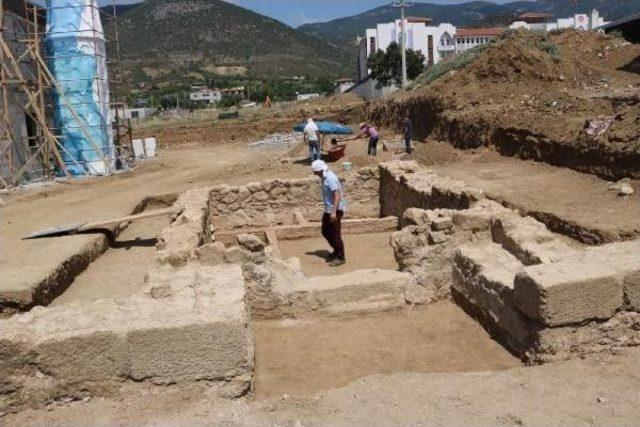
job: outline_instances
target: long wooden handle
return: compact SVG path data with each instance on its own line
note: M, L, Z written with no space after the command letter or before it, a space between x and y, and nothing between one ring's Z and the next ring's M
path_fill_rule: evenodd
M133 215L111 220L84 224L84 225L77 229L77 232L85 231L103 227L111 225L116 225L122 223L166 215L177 214L181 212L181 210L176 208L168 208L166 209L156 210L140 213L142 214Z

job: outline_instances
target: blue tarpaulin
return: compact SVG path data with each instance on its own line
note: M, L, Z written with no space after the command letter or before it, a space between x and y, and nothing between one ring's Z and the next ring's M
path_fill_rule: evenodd
M350 128L339 123L333 122L319 121L321 122L315 122L318 128L319 132L325 134L344 135L353 134L353 130ZM305 127L306 123L298 123L292 130L299 132L303 132Z
M53 93L55 133L60 136L63 159L71 175L101 174L111 173L114 161L114 154L109 107L109 95L106 68L105 42L96 0L47 0L47 31L45 43L49 67L57 83Z

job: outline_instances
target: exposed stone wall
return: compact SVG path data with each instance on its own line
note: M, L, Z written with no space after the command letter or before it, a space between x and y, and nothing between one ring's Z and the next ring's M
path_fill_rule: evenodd
M373 269L361 270L333 276L309 277L304 276L298 257L283 260L277 250L272 245L254 250L244 259L243 270L249 304L253 318L267 318L327 316L376 312L400 308L413 303L418 286L410 273L391 270Z
M393 234L391 241L395 257L402 271L413 273L417 283L422 289L416 302L426 303L450 297L450 291L452 283L452 266L457 249L462 245L491 241L491 222L493 218L506 212L512 212L495 202L485 199L475 204L472 208L459 211L447 209L428 210L412 208L406 210L401 220L402 230Z
M294 213L299 212L307 219L318 220L322 213L322 201L319 179L314 177L309 178L285 180L276 179L237 187L225 185L214 187L210 192L210 221L215 231L221 231L237 229L256 229L270 226L294 224ZM341 174L347 203L347 217L354 218L375 217L379 215L378 195L379 191L379 178L378 171L372 167Z
M423 290L414 294L418 302L429 302L449 295L510 349L531 362L543 362L580 356L589 352L614 351L618 347L640 345L640 240L595 247L587 247L549 231L544 224L484 198L482 193L460 182L447 180L420 168L413 162L393 162L381 165L381 210L384 215L401 213L402 230L393 235L392 244L396 258L403 271L410 272Z
M637 297L640 286L640 241L613 244L592 248L566 245L557 235L554 240L547 230L529 221L514 221L514 217L502 216L493 220L492 242L476 245L465 245L458 249L455 259L452 291L454 299L510 349L531 362L545 362L578 357L588 353L614 351L619 347L640 345L640 316L638 312Z
M105 299L92 302L73 303L49 308L40 308L0 321L0 402L2 408L19 409L25 406L39 405L63 397L79 399L89 396L103 396L115 393L124 380L149 381L158 385L201 380L213 381L223 397L239 396L251 390L254 354L252 333L240 266L236 264L211 267L191 263L181 267L155 266L148 275L146 291L121 300Z
M180 196L174 206L182 211L176 218L175 217L170 225L162 230L158 237L158 260L160 264L169 264L175 266L185 265L190 259L195 258L195 251L201 245L211 240L211 233L209 223L209 188L188 191Z
M394 216L401 217L404 211L413 207L424 209L452 209L457 210L468 209L475 202L484 198L483 191L467 186L463 181L457 181L442 177L421 167L413 161L394 161L380 165L380 191L379 195L381 216Z

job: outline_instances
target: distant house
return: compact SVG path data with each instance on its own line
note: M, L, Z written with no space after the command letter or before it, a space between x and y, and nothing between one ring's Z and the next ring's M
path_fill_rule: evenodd
M333 94L341 94L346 92L352 88L356 83L354 79L344 78L335 81L335 85L331 92Z
M222 99L222 92L217 89L210 89L205 86L192 86L190 93L190 100L193 102L200 102L212 104L218 102Z
M435 26L430 18L408 17L405 26L407 48L420 52L425 56L425 66L432 66L444 59L452 56L479 45L489 43L497 39L504 30L499 28L467 29L458 29L449 23L442 23ZM369 77L371 72L367 64L369 57L378 50L386 50L392 42L401 43L401 19L391 23L378 24L375 28L366 30L366 36L359 39L358 64L358 83L349 91L357 94L366 99L373 99L387 94L397 89L394 85L387 88L376 88L377 82Z
M220 89L222 96L239 96L243 98L247 97L246 96L246 89L243 85L239 87L234 87L230 88Z
M538 31L554 31L568 29L572 28L585 31L594 30L601 28L607 24L596 8L589 14L579 14L566 18L555 19L553 15L545 13L527 13L518 17L518 21L514 22L510 27L512 29L524 28L529 30Z
M136 108L118 108L114 110L111 110L111 116L115 119L116 115L119 120L139 119L143 119L151 116L156 113L156 109L143 107Z
M316 93L311 93L307 94L297 94L297 101L303 101L318 98L320 97L320 94Z

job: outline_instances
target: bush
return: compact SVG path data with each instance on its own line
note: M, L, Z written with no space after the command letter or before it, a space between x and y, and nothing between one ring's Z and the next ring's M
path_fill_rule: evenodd
M561 61L561 54L559 49L557 45L553 42L548 34L544 34L538 39L536 47L542 51L550 55L550 57L556 61Z
M607 33L608 35L619 38L624 38L624 35L622 31L618 29L613 29Z
M445 59L434 65L427 68L427 71L420 76L415 82L414 86L421 84L430 84L444 75L452 71L464 68L475 60L483 51L487 49L489 45L479 45L460 54L450 58Z

